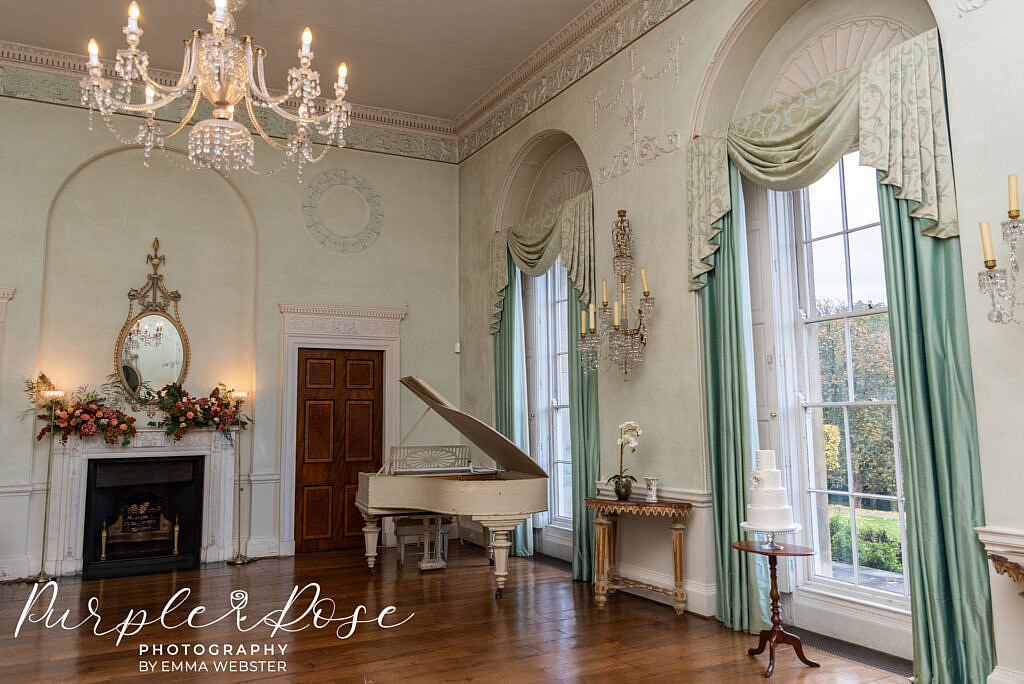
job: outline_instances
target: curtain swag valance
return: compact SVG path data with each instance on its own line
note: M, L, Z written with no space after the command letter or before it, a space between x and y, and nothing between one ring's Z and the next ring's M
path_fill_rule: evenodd
M505 290L509 283L506 254L510 254L515 265L527 276L539 276L546 272L560 255L569 277L584 304L590 304L594 287L594 268L593 191L589 190L559 204L524 222L495 234L491 244L490 267L490 287L492 298L490 325L492 335L499 329Z
M688 146L688 198L691 291L704 287L701 276L714 268L706 259L720 247L712 241L721 230L712 225L730 211L728 164L730 158L744 176L776 191L793 191L807 186L824 176L846 153L859 144L860 164L880 170L881 183L895 187L897 198L913 202L912 217L920 219L922 234L943 239L959 234L938 32L934 29L824 80L814 86L694 140Z

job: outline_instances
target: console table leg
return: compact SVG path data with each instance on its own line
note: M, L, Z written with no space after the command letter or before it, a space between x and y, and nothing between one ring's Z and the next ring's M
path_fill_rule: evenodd
M600 513L596 517L594 522L595 534L595 569L594 596L596 604L600 608L606 607L607 599L608 585L609 543L610 531L612 524L608 517Z
M681 518L674 518L670 528L671 532L674 576L673 597L674 608L677 615L682 615L686 609L686 593L684 587L684 539L685 525Z

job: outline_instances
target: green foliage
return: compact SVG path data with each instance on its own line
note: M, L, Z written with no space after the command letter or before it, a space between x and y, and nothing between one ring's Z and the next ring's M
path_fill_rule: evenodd
M888 313L853 318L848 320L854 391L850 397L846 360L847 354L846 325L842 320L820 323L817 328L817 347L821 397L825 401L869 400L890 401L895 399L893 367L889 338ZM885 406L849 407L850 444L852 459L855 491L894 496L897 492L891 408ZM848 488L846 465L846 437L842 408L824 409L824 453L829 489L842 491ZM891 502L863 500L860 505L891 511ZM820 315L836 313L839 305L826 301L818 304ZM871 305L858 302L854 309L869 309Z
M858 557L861 566L899 574L903 574L902 557L902 547L899 536L897 520L878 517L858 516ZM853 564L849 516L847 510L835 506L829 520L832 561Z

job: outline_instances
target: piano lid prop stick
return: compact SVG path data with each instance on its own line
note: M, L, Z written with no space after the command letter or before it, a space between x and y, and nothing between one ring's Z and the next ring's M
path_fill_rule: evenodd
M430 411L430 406L424 411L411 428L402 439L400 442L399 447L404 446L406 442L411 435Z

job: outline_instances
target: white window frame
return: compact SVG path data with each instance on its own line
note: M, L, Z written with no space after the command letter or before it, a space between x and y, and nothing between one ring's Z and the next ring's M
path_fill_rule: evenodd
M565 356L568 363L568 329L559 329L559 306L564 310L563 319L568 326L568 300L567 271L558 259L548 272L535 278L531 284L532 296L525 298L527 305L526 315L532 319L534 334L526 338L528 363L527 370L529 391L534 394L530 402L533 412L530 417L531 441L537 445L539 451L534 456L548 472L548 511L544 525L571 534L573 518L558 515L558 464L569 464L571 492L571 461L561 457L563 450L555 441L558 433L556 426L560 411L569 411L568 397L558 397L558 361L560 356ZM559 297L558 279L565 280L564 297ZM571 500L568 509L571 514Z
M825 597L889 611L908 617L910 610L904 498L896 401L852 401L840 402L808 401L813 338L811 324L836 320L843 321L846 339L847 369L852 367L848 320L859 317L887 313L888 306L821 316L810 315L807 309L810 268L805 257L807 244L842 234L846 244L844 252L848 298L852 292L849 235L878 226L874 223L849 229L846 202L845 178L841 167L839 176L842 201L842 226L840 231L811 238L804 219L809 215L809 194L806 189L790 193L771 193L772 264L778 286L776 301L776 344L782 353L779 384L782 440L790 454L798 454L801 461L790 468L790 490L801 494L791 498L801 520L805 522L801 537L802 543L817 548L816 517L813 501L816 496L838 493L850 497L851 539L854 582L859 580L855 498L896 500L899 514L904 573L904 592L901 594L817 575L814 557L797 560L791 565L796 594L803 592L805 599L820 600ZM857 406L890 406L893 418L893 436L897 497L854 493L848 410ZM844 407L848 489L844 492L832 492L812 486L814 464L807 424L809 409ZM848 397L853 397L853 373L847 372Z

